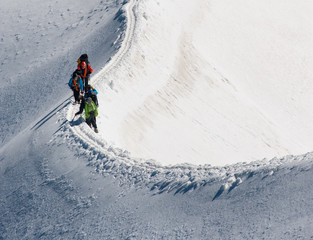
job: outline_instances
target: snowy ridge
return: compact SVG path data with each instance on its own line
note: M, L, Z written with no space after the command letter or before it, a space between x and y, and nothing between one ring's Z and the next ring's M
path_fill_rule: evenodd
M266 159L249 163L240 163L223 167L218 167L207 165L202 165L198 166L186 163L172 166L163 166L152 160L132 158L127 151L110 145L107 140L91 131L89 127L83 124L83 117L73 117L78 108L70 104L67 108L63 109L63 119L58 120L67 122L56 135L55 142L64 142L70 145L78 152L84 151L84 154L88 156L90 160L88 165L94 167L97 172L104 174L110 174L119 180L120 184L136 184L136 186L145 186L159 193L166 192L185 193L217 181L225 182L212 200L218 198L222 193L229 192L246 180L257 174L261 174L264 178L273 174L277 168L289 169L312 160L312 153L297 157L289 156L280 159L275 158L270 161ZM120 61L126 54L131 45L133 33L135 25L135 16L132 11L136 5L136 1L125 1L123 6L116 15L115 19L123 24L122 28L117 30L122 32L114 43L114 47L119 51L112 57L98 74L91 78L91 82L97 89L97 84L108 76L111 70L118 67ZM215 74L220 75L217 71Z
M97 86L97 82L102 80L104 76L108 74L112 68L116 66L124 55L125 55L130 46L135 24L135 18L133 13L132 12L133 7L134 9L135 4L135 0L129 0L123 2L123 6L118 12L116 15L114 20L116 20L122 23L123 23L123 28L122 26L121 32L118 38L115 40L114 45L116 45L119 50L118 51L107 63L104 67L98 74L91 78L91 82L96 86Z
M313 158L312 147L313 134L312 83L313 2L284 1L162 0L102 0L88 2L81 0L60 1L52 0L2 0L1 14L0 51L4 57L0 63L3 82L0 92L2 105L0 109L1 121L0 174L0 239L152 239L313 239ZM91 80L99 93L98 135L84 123L83 117L73 117L79 106L71 103L72 97L66 84L76 64L77 55L88 52L95 74ZM280 156L278 147L287 148ZM55 83L55 87L48 86L47 81Z
M115 40L114 44L115 48L119 49L115 55L110 59L101 71L99 71L97 75L91 78L91 83L95 86L97 86L97 82L101 81L104 75L108 74L108 73L113 67L117 65L123 56L127 51L131 42L131 36L133 32L134 24L134 15L130 13L133 12L130 10L134 7L135 1L124 1L124 5L118 12L114 20L116 20L122 23L122 29L118 29L117 31L121 31L119 37ZM83 131L81 126L79 127L73 127L73 132L78 136L79 136L87 142L92 146L94 143L101 144L98 146L93 146L97 149L102 147L102 143L97 140L93 137L91 137L88 133ZM67 120L71 120L77 110L77 109L72 106L69 106ZM128 22L125 22L127 18Z
M264 179L271 176L280 170L285 171L290 171L296 168L300 171L305 171L312 168L313 158L313 153L309 153L301 156L288 156L279 159L275 158L269 161L267 160L258 161L246 164L242 163L221 167L216 167L207 165L201 166L196 166L189 164L170 166L161 166L152 161L146 161L142 159L135 159L130 157L127 151L117 148L112 147L103 140L98 139L96 135L86 126L81 127L79 131L72 131L73 127L77 124L81 126L83 120L79 119L71 123L67 123L62 130L58 132L50 144L68 144L80 156L84 150L84 155L88 157L89 161L88 166L93 167L96 172L104 175L109 174L115 177L121 185L134 185L138 188L147 187L156 193L168 192L179 193L185 193L218 182L222 182L221 187L212 200L214 200L223 194L231 191L246 180L256 176L260 176ZM73 126L68 128L68 124Z

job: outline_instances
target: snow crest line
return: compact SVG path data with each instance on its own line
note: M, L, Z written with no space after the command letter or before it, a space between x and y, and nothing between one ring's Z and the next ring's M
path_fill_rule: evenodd
M136 0L131 0L128 2L124 1L124 6L120 9L118 14L125 16L125 20L124 22L126 26L126 29L123 34L124 34L124 38L121 43L121 45L118 51L108 62L101 71L94 76L91 80L95 84L102 79L105 75L109 73L111 69L115 67L126 53L130 47L131 46L131 42L134 31L135 25L135 17L133 13L133 9L135 5Z
M225 183L216 194L213 200L217 198L227 190L230 191L241 184L245 180L259 174L265 177L272 175L276 168L284 164L283 168L290 168L296 164L293 157L288 157L281 159L276 158L270 161L258 161L247 164L243 163L239 163L234 165L221 167L214 167L210 165L197 166L189 164L183 164L172 166L162 166L151 160L144 160L131 158L128 152L122 149L110 146L107 141L95 133L84 123L82 118L72 119L75 113L75 109L71 104L68 108L64 109L64 119L68 121L67 125L62 126L62 131L58 131L55 135L54 143L62 142L70 145L78 154L88 156L89 161L88 165L94 167L96 171L102 174L109 174L118 179L121 185L128 184L133 184L148 187L152 191L159 193L167 192L184 193L198 189L213 182L222 180ZM110 59L100 72L91 79L92 84L96 84L105 77L112 69L116 67L124 56L125 56L131 45L135 27L135 16L133 12L136 1L131 0L125 3L116 15L121 21L125 27L120 35L124 38L121 40L118 52ZM300 157L303 161L311 158L310 154ZM294 164L286 164L292 162Z
M129 49L133 32L134 30L135 20L134 16L131 11L135 4L135 0L125 1L123 6L117 14L117 16L122 15L126 15L125 17L126 21L123 23L126 25L126 29L123 34L124 34L124 38L118 51L108 62L101 71L94 76L91 80L92 84L97 84L98 81L102 80L105 75L113 68L116 66ZM91 135L88 131L84 131L84 128L79 125L77 126L72 126L71 128L74 134L79 137L83 141L84 141L95 149L102 152L106 152L106 150L103 146L103 143L96 138L96 137ZM69 106L67 117L68 120L73 118L71 117L75 115L75 110L73 106Z

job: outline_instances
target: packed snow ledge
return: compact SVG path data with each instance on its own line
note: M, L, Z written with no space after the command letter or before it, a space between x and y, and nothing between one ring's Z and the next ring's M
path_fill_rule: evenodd
M215 178L226 178L232 183L238 183L259 171L263 174L273 174L276 167L288 168L310 162L311 154L298 157L286 156L292 154L301 154L311 151L313 130L312 94L313 90L311 82L312 70L312 30L302 26L312 22L308 16L310 12L301 9L301 15L293 14L286 18L278 18L271 10L263 11L265 3L255 1L249 2L249 12L245 2L229 3L229 8L224 8L225 4L218 1L209 2L202 0L179 2L161 0L157 2L151 1L126 1L114 19L120 23L120 35L114 43L117 52L90 81L99 93L99 116L97 120L100 133L96 134L84 123L82 118L73 118L78 106L68 105L63 111L63 117L68 121L57 134L53 142L57 144L65 142L90 156L90 163L100 172L106 173L110 172L131 181L155 182L159 190L170 189L174 183L170 184L175 177L175 189L185 189L202 185ZM288 3L281 10L287 14L291 9L304 8L295 3ZM232 4L236 4L236 12L232 12ZM277 1L278 6L284 1ZM247 23L244 19L251 19Z

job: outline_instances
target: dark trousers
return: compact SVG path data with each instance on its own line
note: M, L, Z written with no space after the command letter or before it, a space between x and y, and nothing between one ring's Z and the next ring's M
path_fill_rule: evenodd
M86 118L86 122L91 128L91 124L96 130L97 126L96 121L96 116L95 118L94 112L89 112L89 116L90 116L87 120Z
M89 80L90 76L91 75L87 75L86 78L83 79L84 85L84 90L86 90L86 88L88 85Z
M79 102L79 98L80 92L78 91L74 88L73 91L73 93L75 101Z

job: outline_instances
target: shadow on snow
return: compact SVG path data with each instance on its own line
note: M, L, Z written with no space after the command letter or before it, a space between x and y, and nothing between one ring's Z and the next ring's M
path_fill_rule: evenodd
M60 110L64 108L70 104L69 99L73 96L70 96L70 97L66 99L60 104L56 107L44 117L35 124L31 129L32 130L37 130L42 126L49 120Z

